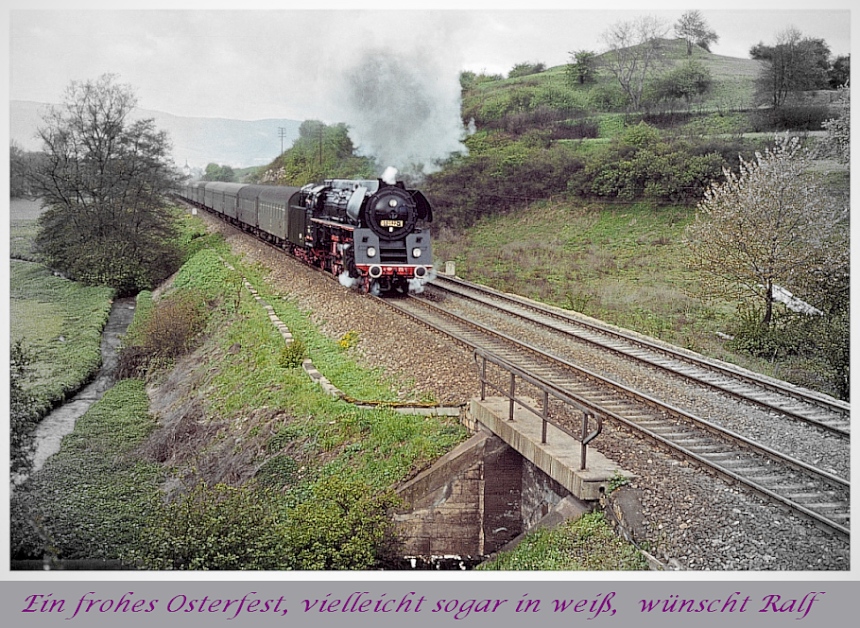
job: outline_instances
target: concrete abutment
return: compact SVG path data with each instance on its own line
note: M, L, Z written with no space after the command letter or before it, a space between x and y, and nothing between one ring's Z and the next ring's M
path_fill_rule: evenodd
M546 443L541 443L540 418L521 408L516 409L513 421L508 420L508 401L500 399L472 400L463 422L474 432L472 437L441 458L431 467L400 487L398 493L406 506L395 516L395 530L401 542L400 555L422 558L456 556L477 559L514 546L528 531L540 527L553 527L571 518L577 518L598 507L611 482L633 477L591 446L588 451L586 469L580 470L580 443L565 434L551 427Z

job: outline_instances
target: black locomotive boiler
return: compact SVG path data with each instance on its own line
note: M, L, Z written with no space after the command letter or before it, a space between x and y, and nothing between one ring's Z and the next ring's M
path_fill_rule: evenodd
M309 184L300 188L292 187L197 181L191 182L182 188L180 196L189 203L214 213L229 222L285 250L302 261L331 273L344 284L375 295L390 291L418 291L433 275L430 233L425 224L432 222L432 208L423 193L387 177L376 179L329 179L320 184Z

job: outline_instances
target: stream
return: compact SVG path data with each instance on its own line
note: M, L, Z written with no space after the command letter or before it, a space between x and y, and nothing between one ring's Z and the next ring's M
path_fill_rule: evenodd
M118 362L118 350L121 340L133 318L135 309L135 297L128 297L114 300L107 322L102 334L101 347L102 364L94 379L77 393L73 398L56 408L39 423L35 431L35 448L31 473L38 471L51 455L59 451L62 438L73 431L75 423L115 382L115 373Z

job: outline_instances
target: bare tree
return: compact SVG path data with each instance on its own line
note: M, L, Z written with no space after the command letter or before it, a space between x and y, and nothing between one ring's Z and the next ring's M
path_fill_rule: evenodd
M699 46L710 52L710 45L717 42L719 38L715 31L709 28L700 11L695 10L685 12L674 26L675 34L686 41L687 49L687 56L692 55L693 44Z
M176 250L168 241L173 234L173 222L166 200L178 177L169 160L169 143L165 132L156 130L151 119L133 121L130 114L136 102L131 88L117 83L114 75L104 75L95 81L72 82L61 105L49 108L39 133L44 145L45 158L33 174L34 188L48 208L40 217L37 244L52 267L84 283L112 285L122 293L130 293L152 285L171 271L170 264L176 261Z
M601 35L608 50L603 56L604 67L614 76L629 99L633 109L639 109L646 81L661 61L663 40L669 28L664 23L652 16L644 16L633 20L617 22Z
M725 181L712 186L699 204L696 218L687 230L692 267L703 274L702 293L706 295L752 300L761 304L761 326L767 328L772 322L776 285L792 289L814 284L816 277L829 275L828 268L843 268L847 247L847 217L827 193L822 173L812 170L810 154L802 148L798 139L782 136L776 142L774 148L757 154L754 163L741 159L739 174L724 170Z

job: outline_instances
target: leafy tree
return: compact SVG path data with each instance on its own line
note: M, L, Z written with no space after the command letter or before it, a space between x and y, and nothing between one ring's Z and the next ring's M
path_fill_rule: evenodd
M32 454L34 447L34 433L37 417L37 402L34 396L27 391L27 384L30 378L30 366L32 358L23 342L19 340L12 345L10 360L10 463L12 476L21 475L26 475L32 467Z
M836 89L848 85L850 77L850 55L846 56L838 56L833 62L829 71L829 85L831 89Z
M687 56L692 55L692 51L693 45L697 45L710 52L710 45L717 42L719 38L715 31L709 28L700 11L696 10L692 10L684 13L674 26L676 35L686 41L687 47Z
M211 181L234 182L236 178L233 168L227 165L220 165L213 163L208 163L202 180Z
M655 83L654 88L656 97L661 100L682 99L689 103L692 99L705 93L709 90L712 84L712 79L709 69L698 61L689 60L660 77Z
M810 168L810 154L802 148L798 139L785 136L778 139L773 148L757 154L754 162L741 159L739 174L724 169L725 181L711 186L698 206L696 218L687 231L691 254L691 266L703 274L702 294L751 300L760 304L759 324L762 329L769 328L773 320L776 285L791 289L809 282L813 276L825 269L840 265L846 248L845 217L825 191L823 176Z
M41 153L36 153L24 151L14 140L10 145L10 198L19 198L32 197L33 195L31 176L32 171L36 168L41 157Z
M299 126L299 136L288 150L263 172L260 181L264 183L276 183L284 185L302 185L327 178L374 178L378 170L370 159L357 156L347 126L343 124L327 125L317 120L306 120Z
M465 92L483 83L499 81L504 79L503 75L497 74L489 75L485 73L476 73L472 71L462 71L459 76L460 83L462 92Z
M567 65L566 72L569 81L573 84L583 85L592 83L596 80L597 62L597 54L588 50L579 50L570 52L572 62Z
M176 185L177 175L169 161L169 144L165 132L156 130L152 119L131 120L135 99L130 87L118 84L114 75L107 74L94 81L72 82L66 92L63 104L50 108L38 133L43 142L46 157L33 175L34 191L42 197L48 209L40 217L36 242L50 266L83 283L111 285L122 294L130 294L153 285L175 269L179 254L169 240L174 234L173 215L167 204L167 195Z
M667 27L654 16L644 16L633 20L617 22L601 35L608 50L602 57L603 66L614 76L629 100L632 109L638 110L641 105L643 92L647 81L661 61L663 42Z
M823 39L805 38L797 28L790 28L778 35L776 44L770 47L760 43L750 49L750 57L766 62L756 81L757 94L760 102L767 102L776 109L783 106L790 97L804 91L823 89L828 86L829 56L831 51Z

